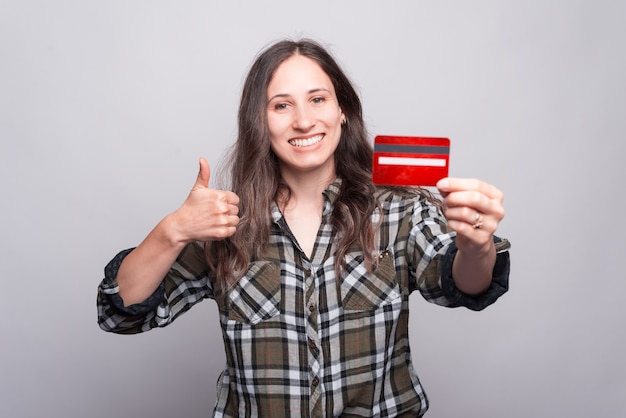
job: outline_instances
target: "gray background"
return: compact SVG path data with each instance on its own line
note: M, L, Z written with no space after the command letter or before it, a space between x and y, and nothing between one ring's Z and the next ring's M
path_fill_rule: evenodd
M0 256L0 417L209 417L215 398L215 382L225 360L215 305L210 301L200 304L170 327L135 337L102 333L96 323L95 293L104 266L117 251L137 244L162 217L181 205L196 177L198 156L206 156L213 168L234 138L236 111L243 78L257 51L281 37L311 36L330 48L360 89L370 134L449 136L452 140L451 175L482 178L504 190L507 215L498 232L513 241L511 291L486 311L450 310L427 304L417 293L412 299L411 325L413 357L432 404L428 417L621 417L625 415L626 373L624 219L618 196L623 191L626 78L626 2L602 0L502 1L222 1L14 1L0 1L0 188L2 192Z

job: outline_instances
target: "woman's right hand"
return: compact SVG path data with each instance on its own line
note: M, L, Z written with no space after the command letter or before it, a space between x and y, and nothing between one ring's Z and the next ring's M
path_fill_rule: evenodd
M235 233L239 221L238 208L239 198L234 192L217 190L208 188L210 173L208 162L201 157L199 174L195 184L182 206L177 210L164 218L133 251L129 253L123 261L117 274L120 295L126 306L143 301L153 293L166 275L180 253L187 244L194 241L202 242L227 238Z
M186 200L180 208L169 216L174 234L174 239L179 242L184 243L195 241L207 241L223 239L233 235L239 222L238 211L239 197L231 191L218 190L209 188L210 168L206 159L200 157L198 177Z

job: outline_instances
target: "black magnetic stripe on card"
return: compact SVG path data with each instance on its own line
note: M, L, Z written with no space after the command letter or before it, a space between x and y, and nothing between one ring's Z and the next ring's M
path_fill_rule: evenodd
M449 155L449 147L445 146L436 146L414 145L383 144L375 144L374 149L375 152L401 153L414 154L438 154Z

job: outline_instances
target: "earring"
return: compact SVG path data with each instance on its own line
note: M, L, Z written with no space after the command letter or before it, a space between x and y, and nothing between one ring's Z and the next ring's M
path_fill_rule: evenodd
M341 126L343 127L347 124L347 120L345 119L344 118L341 122Z

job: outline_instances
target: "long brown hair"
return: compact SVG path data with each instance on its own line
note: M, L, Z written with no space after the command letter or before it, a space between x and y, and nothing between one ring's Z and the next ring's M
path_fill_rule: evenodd
M207 247L208 263L216 269L218 284L221 290L227 290L247 271L250 261L261 257L267 248L271 225L271 206L278 194L289 190L281 180L277 158L270 147L270 137L267 120L267 88L278 66L292 55L299 54L307 57L318 63L330 79L334 87L339 105L348 122L343 126L339 144L335 152L336 175L342 179L340 192L331 218L335 238L339 240L336 253L335 270L339 273L343 265L346 252L350 246L357 244L363 252L367 265L373 265L374 227L369 219L378 202L374 197L376 188L371 179L373 151L364 126L361 102L351 82L330 54L319 44L311 40L304 39L299 41L283 40L269 47L258 56L251 67L243 86L238 116L238 137L226 160L230 167L231 190L240 197L240 222L234 235L227 239L210 243Z

